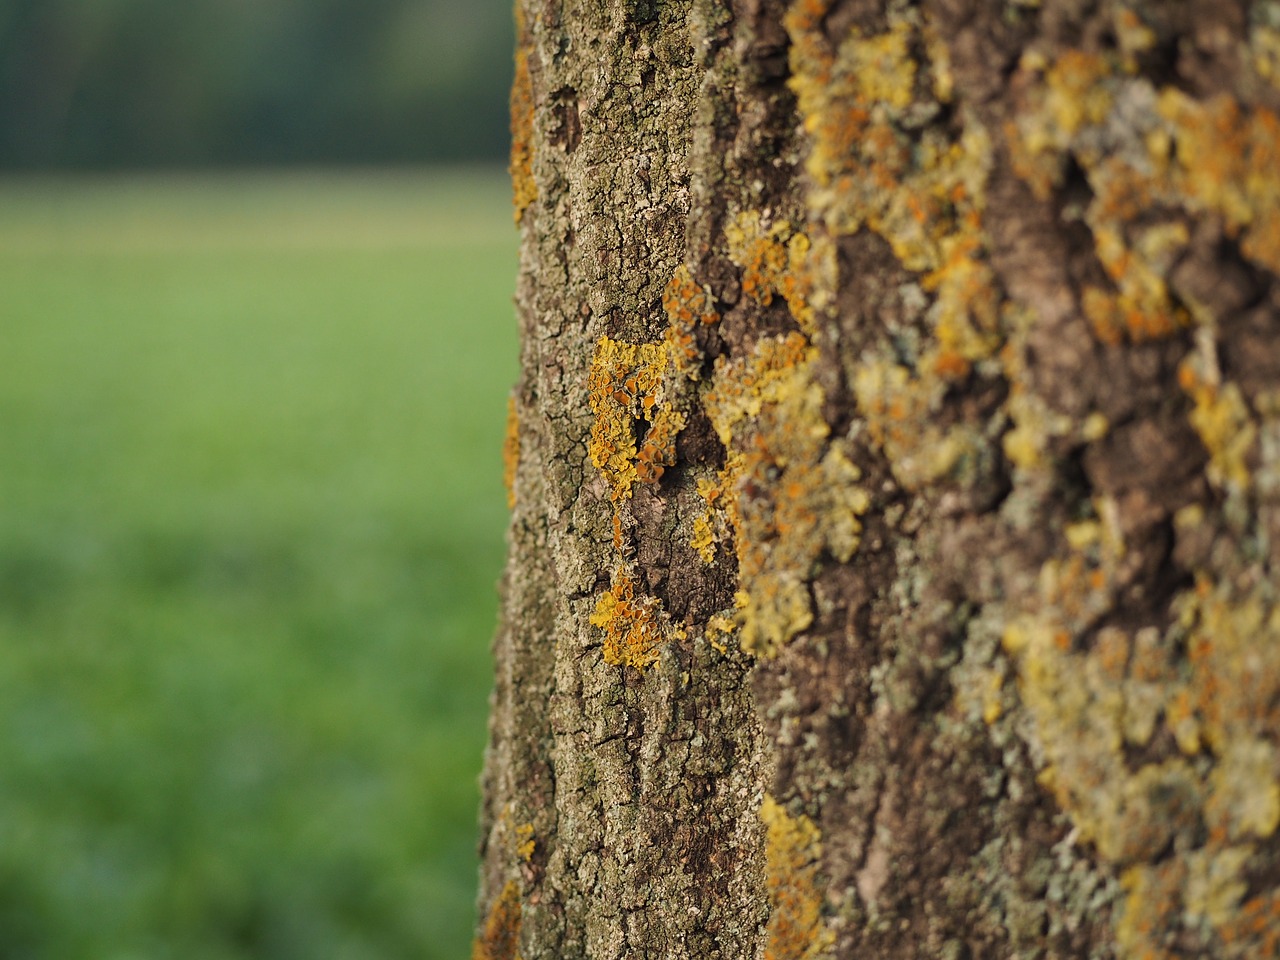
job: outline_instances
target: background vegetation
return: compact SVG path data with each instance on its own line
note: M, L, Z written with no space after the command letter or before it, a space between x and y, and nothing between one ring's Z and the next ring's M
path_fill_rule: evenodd
M463 958L473 919L477 791L505 510L499 458L506 392L516 373L510 302L515 247L505 175L494 170L455 172L20 179L0 182L0 904L0 955L8 960ZM254 1L244 18L296 5ZM173 19L210 4L175 5Z
M508 0L37 0L0 0L0 169L75 168L450 161L500 158L506 150L505 111L511 73L512 15Z

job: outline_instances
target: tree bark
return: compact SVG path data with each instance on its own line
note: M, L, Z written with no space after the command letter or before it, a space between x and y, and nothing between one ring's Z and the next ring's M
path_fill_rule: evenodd
M1155 958L1280 956L1280 340L1280 4L1244 2L747 0L521 0L511 156L522 251L517 301L523 351L507 447L513 509L486 770L477 958Z

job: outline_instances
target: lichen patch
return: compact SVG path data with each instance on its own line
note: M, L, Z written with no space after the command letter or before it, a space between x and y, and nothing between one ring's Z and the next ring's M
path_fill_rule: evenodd
M664 344L633 344L603 336L598 340L590 369L588 384L590 403L594 416L588 449L592 463L609 482L612 500L627 498L636 482L652 483L660 479L666 467L675 462L675 439L686 420L668 398L663 379L671 356Z
M590 617L590 624L602 630L604 639L604 662L614 665L626 665L642 670L656 662L660 645L672 639L683 639L684 631L672 627L658 599L639 592L636 583L629 570L621 566L613 573L611 589L600 597Z
M767 872L766 879L770 904L770 915L766 933L765 960L816 960L829 954L834 944L834 936L826 927L822 914L824 895L819 874L822 852L820 833L812 821L804 815L793 815L766 793L760 809L760 817L767 830L766 850Z

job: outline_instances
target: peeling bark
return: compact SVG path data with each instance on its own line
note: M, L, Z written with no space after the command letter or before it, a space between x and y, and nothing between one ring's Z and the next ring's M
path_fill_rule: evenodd
M513 510L486 772L477 958L1248 958L1280 955L1280 378L1280 4L1243 2L718 0L522 0L512 127L516 210L523 241L517 300L523 359L505 449Z

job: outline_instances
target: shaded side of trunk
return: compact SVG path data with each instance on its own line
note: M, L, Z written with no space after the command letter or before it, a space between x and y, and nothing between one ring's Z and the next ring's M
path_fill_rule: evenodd
M1280 532L1280 6L1262 3L880 3L831 0L586 3L525 0L513 100L513 178L523 245L518 295L523 373L513 399L508 452L514 505L485 792L479 957L1247 957L1275 955L1280 938L1280 716L1280 611L1275 594Z

